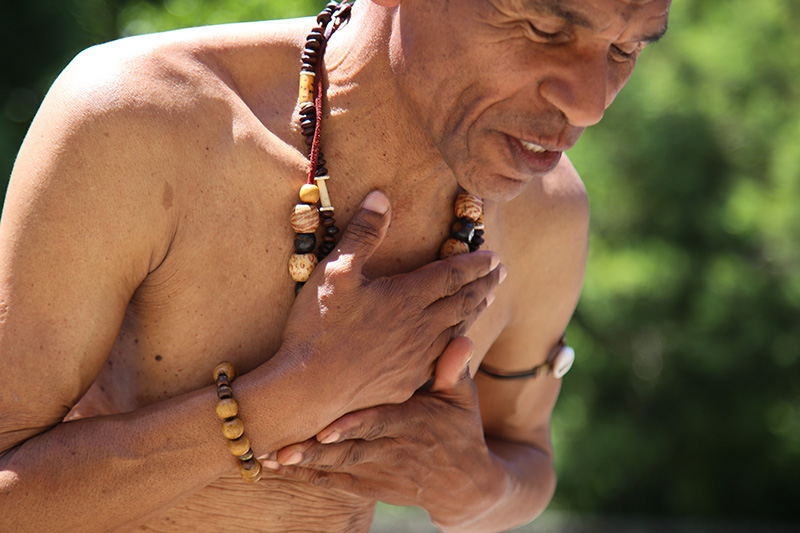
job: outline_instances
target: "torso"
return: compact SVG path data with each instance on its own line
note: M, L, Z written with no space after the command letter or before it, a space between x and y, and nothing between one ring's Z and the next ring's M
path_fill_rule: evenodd
M290 32L276 42L277 53L258 49L249 35L238 40L234 34L224 46L210 46L192 59L212 67L188 85L215 96L201 101L175 136L181 151L173 154L174 167L153 169L153 185L162 188L160 209L166 210L173 224L164 255L136 291L108 361L83 400L74 409L70 417L127 412L210 384L210 372L219 361L230 360L244 373L267 361L280 346L283 326L294 298L293 283L288 274L287 261L294 248L288 216L304 178L301 140L289 126L296 93L296 59L282 59L299 52L300 41L311 22L287 23ZM258 485L244 484L235 472L221 479L139 526L148 531L204 530L277 531L368 531L374 503L346 494L265 475ZM369 264L371 276L389 275L413 269L433 261L453 219L452 200L457 188L454 181L450 190L428 191L422 198L417 194L387 191L393 203L393 221L385 241ZM499 291L496 303L482 316L469 333L476 345L473 362L479 362L511 318L513 285ZM487 205L486 248L498 252L511 273L520 250L511 245L515 229L502 226L507 218L497 205ZM367 191L347 188L347 175L337 174L337 161L329 157L332 193L339 225L343 227ZM250 80L238 78L245 63L262 72L268 69L289 80L244 94L238 89ZM502 208L526 211L523 197Z

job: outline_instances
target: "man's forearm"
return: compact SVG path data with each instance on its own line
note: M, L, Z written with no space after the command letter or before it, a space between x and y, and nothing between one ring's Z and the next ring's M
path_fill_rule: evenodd
M105 531L138 522L204 487L222 476L236 470L236 459L228 452L214 408L217 398L214 386L203 389L126 414L93 417L61 423L13 448L0 458L0 531L43 531L55 528L61 531ZM246 431L257 455L313 434L319 423L310 415L304 423L291 414L291 403L306 401L294 392L305 390L293 377L266 371L262 368L236 379L234 390Z
M452 531L461 533L503 531L528 523L542 513L550 501L555 490L556 476L552 460L542 451L532 446L504 441L487 437L487 443L497 472L492 477L495 486L486 495L489 501L483 500L486 507L479 505L464 505L465 513L474 512L474 509L486 508L478 515L465 516L462 523L435 523L444 532Z

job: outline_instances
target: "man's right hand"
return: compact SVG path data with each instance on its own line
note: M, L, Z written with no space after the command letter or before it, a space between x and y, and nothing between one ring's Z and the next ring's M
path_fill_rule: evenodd
M363 266L382 242L390 222L389 200L381 192L373 191L366 198L345 230L336 250L318 266L306 285L300 292L288 318L282 346L292 354L302 354L302 364L319 367L327 378L319 386L346 402L340 414L380 404L404 402L432 376L436 360L451 340L464 334L493 299L493 291L505 276L505 270L496 254L489 252L470 253L435 262L407 274L368 279L362 273Z

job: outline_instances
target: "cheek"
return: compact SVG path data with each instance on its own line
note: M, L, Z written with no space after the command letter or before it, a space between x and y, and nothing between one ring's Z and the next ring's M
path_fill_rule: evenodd
M609 76L606 107L608 107L612 104L616 97L628 82L634 70L635 63L626 63L616 67L612 64Z

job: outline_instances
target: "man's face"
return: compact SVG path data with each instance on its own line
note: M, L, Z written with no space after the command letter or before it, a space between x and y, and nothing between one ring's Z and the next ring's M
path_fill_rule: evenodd
M573 146L587 126L597 123L632 73L638 55L647 44L659 38L666 29L670 0L405 0L401 3L400 32L392 44L392 63L402 93L463 187L492 199L510 199L517 195L531 179L540 178L555 168L563 152Z

